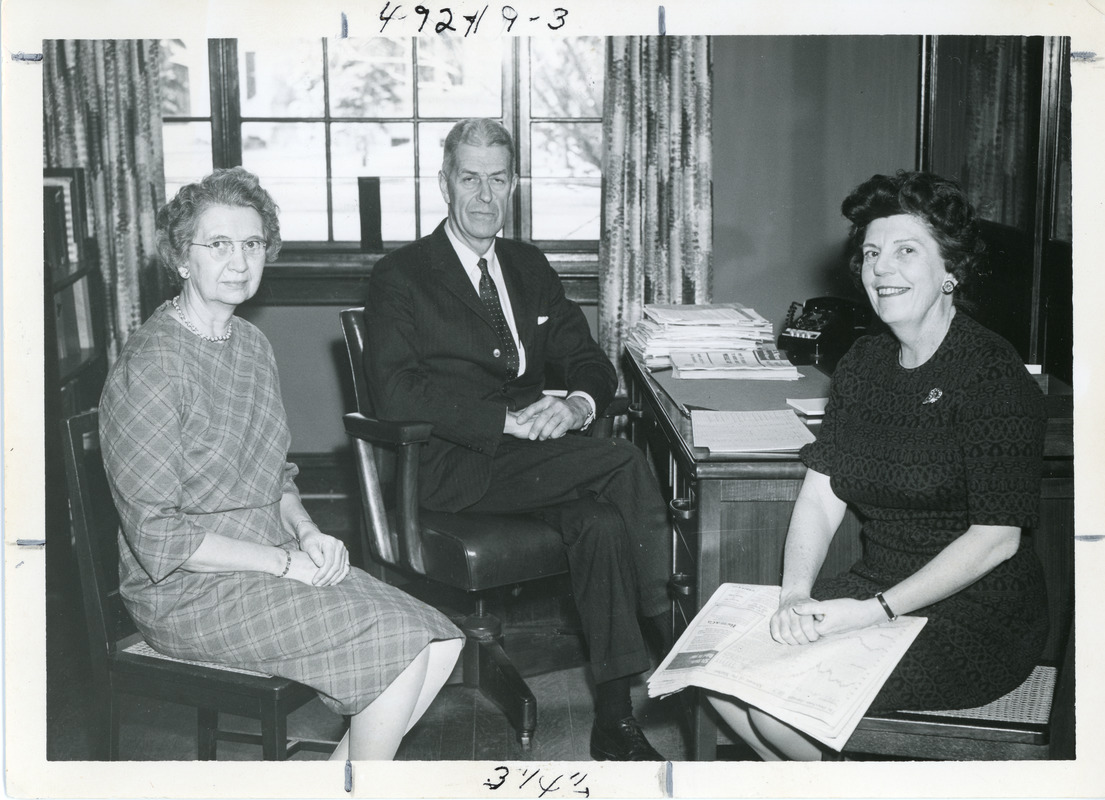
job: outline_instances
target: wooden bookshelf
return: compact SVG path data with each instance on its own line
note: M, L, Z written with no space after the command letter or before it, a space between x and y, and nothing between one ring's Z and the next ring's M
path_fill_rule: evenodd
M62 458L61 421L66 417L97 406L107 374L107 341L104 289L96 244L88 232L92 227L87 213L85 175L81 169L48 169L44 171L43 199L44 225L44 398L46 475L45 480L48 591L76 575L72 552L67 489Z

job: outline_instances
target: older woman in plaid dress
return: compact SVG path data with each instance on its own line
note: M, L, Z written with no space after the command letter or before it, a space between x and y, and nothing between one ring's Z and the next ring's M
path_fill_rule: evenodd
M451 672L464 640L460 631L438 611L350 566L344 543L321 532L305 512L293 481L298 469L285 461L290 439L272 351L265 337L250 323L232 316L236 306L256 293L265 262L274 259L281 246L275 204L250 172L236 168L217 171L200 182L184 187L157 217L161 259L182 285L180 295L162 306L132 335L109 376L101 403L101 437L109 480L121 516L120 577L123 600L151 645L166 654L261 670L310 684L332 710L353 716L349 733L334 755L338 758L391 759L404 735L427 708Z

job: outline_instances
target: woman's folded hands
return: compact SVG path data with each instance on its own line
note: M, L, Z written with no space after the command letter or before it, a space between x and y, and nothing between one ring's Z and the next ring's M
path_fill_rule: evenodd
M287 577L315 586L330 586L338 584L348 575L350 567L348 551L342 541L321 531L312 524L303 524L300 529L300 552L292 551L292 563Z

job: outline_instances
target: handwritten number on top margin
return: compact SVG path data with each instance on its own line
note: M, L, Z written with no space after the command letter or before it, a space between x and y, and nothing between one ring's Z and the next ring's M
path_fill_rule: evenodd
M399 13L403 5L398 3L392 6L391 0L386 1L378 16L382 23L380 30L382 34L392 20L405 20L407 15ZM434 29L436 33L441 34L447 31L456 31L453 22L454 16L451 7L440 8L439 13L445 16L444 20L435 23ZM461 16L469 23L464 36L477 33L480 23L490 5L486 5L477 13ZM519 16L517 10L511 5L503 5L501 9L502 18L507 22L506 32L510 33ZM546 23L549 30L558 30L565 25L568 9L557 7L553 10L554 22ZM432 12L427 6L419 4L414 7L415 13L423 17L418 29L421 34ZM537 21L541 17L530 17L530 22Z
M388 0L378 16L383 23L380 30L381 34L386 27L388 23L393 19L401 7L398 3L395 8L389 13L387 13L391 5L390 0ZM397 18L401 20L407 17L404 15Z
M563 8L558 7L553 10L557 17L557 25L554 25L550 23L546 26L551 30L556 30L564 26L566 17L568 13L568 10Z
M440 9L440 12L449 16L446 22L438 22L435 27L436 33L440 34L447 30L453 31L457 30L452 26L453 14L450 8L447 7Z

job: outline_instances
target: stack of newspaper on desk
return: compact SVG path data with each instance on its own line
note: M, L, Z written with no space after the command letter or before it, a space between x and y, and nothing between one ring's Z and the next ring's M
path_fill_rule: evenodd
M809 644L792 646L772 640L768 621L778 607L780 587L727 583L717 590L648 681L649 697L664 696L693 685L732 696L755 706L839 751L845 744L883 684L925 624L926 618L905 616L878 625L846 633L827 636Z
M653 369L671 366L670 356L674 352L722 352L754 349L763 343L773 341L772 324L752 309L737 303L726 304L672 305L648 304L643 309L644 316L628 334L627 344L647 369Z
M797 380L803 376L781 351L769 345L744 350L692 352L676 351L670 354L673 370L673 377L681 379L733 379L756 380Z

